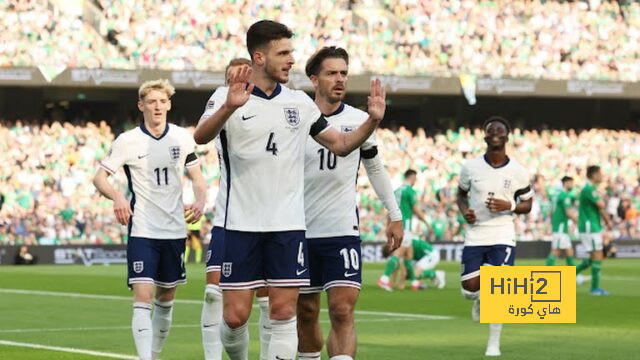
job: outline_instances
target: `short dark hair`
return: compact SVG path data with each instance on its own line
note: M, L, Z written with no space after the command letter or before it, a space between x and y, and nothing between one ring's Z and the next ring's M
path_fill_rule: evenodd
M284 24L269 20L261 20L251 25L247 32L246 42L248 51L251 59L253 59L253 53L259 48L271 42L271 41L285 38L290 39L293 37L293 32Z
M598 172L599 172L601 168L599 166L595 165L592 165L587 167L587 178L590 179Z
M305 68L305 72L308 77L312 75L318 75L322 64L325 59L332 58L340 58L344 60L348 66L349 62L349 56L346 50L342 48L334 46L324 47L319 50L310 57L306 64Z
M229 69L230 68L234 66L244 65L248 65L250 67L252 64L250 60L245 58L233 58L228 64L225 68L224 75L225 79L224 80L226 85L227 83L227 73Z
M411 176L416 175L417 175L417 173L416 171L412 169L409 169L405 171L404 176L405 179Z
M564 185L566 182L573 181L573 178L569 176L564 176L561 180L561 181Z
M506 118L499 116L491 116L484 122L483 126L483 130L486 131L487 126L491 123L493 122L497 122L501 123L506 127L507 133L511 133L511 126L509 122Z

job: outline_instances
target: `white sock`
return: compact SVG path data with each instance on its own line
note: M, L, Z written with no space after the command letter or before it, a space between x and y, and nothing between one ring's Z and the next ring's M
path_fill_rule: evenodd
M260 310L259 324L260 346L260 360L268 360L268 349L271 336L271 327L269 317L269 297L258 297L257 300Z
M390 279L389 280L389 276L385 275L381 275L380 280L381 282L385 283L389 283Z
M503 324L501 323L490 323L489 328L490 330L488 343L490 347L492 345L499 347L500 341L501 332Z
M221 337L222 343L227 354L231 360L248 360L249 339L248 322L235 329L232 329L222 320Z
M222 357L222 346L220 330L222 319L222 293L218 285L212 284L208 284L205 289L205 293L201 317L201 329L205 360L220 360Z
M133 306L132 327L132 332L138 355L141 360L148 360L152 359L152 343L153 335L152 330L151 311L152 307L149 303L141 302L134 302Z
M298 355L298 359L301 360L320 360L321 358L321 352L299 352Z
M297 328L297 320L295 316L287 320L270 320L271 326L271 337L268 350L268 359L275 359L276 357L283 359L295 359L297 352L298 343Z
M353 360L353 358L351 356L347 355L338 355L336 356L330 357L330 360Z
M172 322L173 301L162 302L157 299L154 303L154 308L152 316L153 342L152 343L153 359L156 359L161 352L164 345L169 334Z
M480 290L474 292L466 290L463 287L461 290L463 295L466 299L473 300L475 300L479 298L480 294Z

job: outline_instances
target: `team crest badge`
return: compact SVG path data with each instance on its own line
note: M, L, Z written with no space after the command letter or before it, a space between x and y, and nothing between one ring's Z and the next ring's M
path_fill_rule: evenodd
M228 277L232 274L232 263L230 262L223 262L222 267L222 272L223 276Z
M341 131L344 133L348 133L353 131L356 129L352 126L343 126L345 125L341 126Z
M144 262L142 261L134 261L133 264L133 270L134 272L139 274L140 273L144 270Z
M180 147L178 146L172 146L169 148L171 159L171 160L176 161L180 158Z
M284 108L285 118L285 119L289 125L295 127L299 125L300 121L299 113L297 108Z
M511 184L511 180L507 179L505 179L504 182L504 188L506 189L510 188Z

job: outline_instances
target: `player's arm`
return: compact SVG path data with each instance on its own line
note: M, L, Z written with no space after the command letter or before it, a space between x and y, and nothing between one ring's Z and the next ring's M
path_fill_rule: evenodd
M471 183L470 172L468 168L467 163L463 164L459 178L458 190L456 196L456 203L460 211L465 219L469 224L474 224L476 221L476 217L474 212L469 206L469 199L468 195L471 188Z
M613 227L613 223L609 215L606 211L606 206L604 202L599 196L595 196L593 193L589 194L588 198L598 209L599 213L601 217L604 221L608 229L612 229Z
M385 102L386 96L385 91L378 79L371 82L371 92L368 98L368 110L369 118L360 126L356 130L346 133L340 132L332 128L329 128L319 133L312 135L316 141L338 156L345 156L361 146L371 135L383 119L386 107Z
M578 220L578 216L577 214L574 210L569 208L565 208L565 215L574 222L578 223L577 222Z
M394 195L390 179L388 174L377 153L377 146L369 149L361 150L361 155L366 172L376 194L389 213L389 221L387 225L387 240L392 252L402 244L403 233L402 216Z
M115 189L108 180L109 173L101 166L96 173L93 179L93 184L102 195L114 202L114 212L118 222L123 225L127 225L133 213L129 203L123 194Z
M187 173L192 182L193 191L195 200L194 204L189 204L185 206L185 210L188 214L188 216L185 220L189 223L194 223L198 221L203 214L203 210L206 202L206 197L207 193L205 180L201 170L199 161L195 158L195 154L191 153L187 158ZM189 157L193 155L190 162Z
M231 70L228 92L225 101L219 109L209 117L198 123L193 136L196 144L206 144L217 136L223 128L226 122L235 111L249 100L254 84L249 83L251 72L251 68L247 66L242 66Z

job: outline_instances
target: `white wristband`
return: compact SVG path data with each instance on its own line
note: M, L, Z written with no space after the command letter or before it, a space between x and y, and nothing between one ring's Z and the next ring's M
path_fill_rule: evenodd
M517 205L515 200L514 199L510 199L511 204L511 208L510 211L513 212L514 212L516 208L516 204Z

